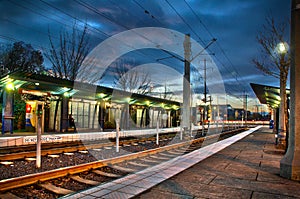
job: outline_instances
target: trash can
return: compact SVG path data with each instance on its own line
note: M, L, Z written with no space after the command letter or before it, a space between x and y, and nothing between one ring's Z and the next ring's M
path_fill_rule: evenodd
M270 120L269 125L269 129L273 129L274 127L274 120Z

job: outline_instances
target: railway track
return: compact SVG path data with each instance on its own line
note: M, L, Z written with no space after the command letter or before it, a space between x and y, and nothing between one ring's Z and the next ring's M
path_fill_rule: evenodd
M127 174L135 172L142 169L176 157L182 154L191 152L191 151L199 149L204 141L208 142L222 139L238 133L245 129L240 129L220 134L216 134L183 142L152 149L141 151L120 156L72 166L24 176L2 180L0 182L0 199L2 194L8 194L10 198L15 193L20 196L20 190L25 189L22 187L35 187L35 189L40 189L44 190L52 196L47 198L56 198L60 196L68 194L74 191L78 191L102 183L106 182L114 178L117 178ZM71 181L73 182L73 186L67 184ZM75 190L69 188L75 186ZM3 199L8 195L2 195ZM31 197L25 196L27 198Z
M41 155L44 156L55 154L74 152L79 151L83 151L91 149L96 149L106 147L112 147L116 145L115 140L111 139L109 143L107 140L97 140L83 143L80 141L76 141L61 143L42 144L42 148ZM29 146L8 147L0 148L0 161L10 161L22 159L36 157L36 145L31 145ZM125 145L123 146L129 145L133 143L148 141L153 141L156 139L154 135L148 138L144 138L140 136L141 137L133 138L121 138L120 145ZM160 134L160 140L163 139L173 137L175 136L176 132L172 133ZM200 130L196 134L195 138L203 137L207 133L208 129ZM225 126L222 133L232 130L232 128Z
M115 146L115 141L107 142L107 140L100 140L96 141L88 142L86 140L84 144L80 142L70 143L69 142L65 143L54 144L51 148L49 147L44 147L41 152L41 155L44 156L55 154L66 153L74 152L78 151L82 151L107 147L111 147ZM35 151L36 146L31 146L29 147L19 147L22 149L1 149L3 150L1 154L0 155L0 161L10 161L28 158L35 157L36 155L36 149ZM126 140L120 141L120 145L129 145L132 143L140 142L145 141L151 141L155 140L154 136L149 138L135 139L130 140ZM162 137L159 139L166 139L164 138L174 137L175 133L168 134L159 136ZM8 151L4 155L3 151Z

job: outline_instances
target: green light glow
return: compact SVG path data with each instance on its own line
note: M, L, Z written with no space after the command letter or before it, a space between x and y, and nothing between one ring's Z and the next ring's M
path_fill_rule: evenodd
M14 84L11 82L7 84L6 87L8 90L14 90Z

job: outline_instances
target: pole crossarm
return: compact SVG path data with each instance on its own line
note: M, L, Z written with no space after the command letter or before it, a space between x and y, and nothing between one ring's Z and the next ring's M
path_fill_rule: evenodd
M205 51L203 50L205 50L216 41L218 40L215 38L213 38L208 45L204 48L191 59L190 62L191 62L197 57Z

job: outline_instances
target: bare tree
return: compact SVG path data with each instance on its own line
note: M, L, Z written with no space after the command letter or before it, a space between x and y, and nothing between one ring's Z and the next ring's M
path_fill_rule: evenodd
M48 58L52 65L52 71L54 76L70 80L75 80L79 72L80 68L88 53L90 49L89 45L89 41L87 33L87 24L84 26L82 31L79 31L75 23L72 30L71 34L66 31L60 33L58 45L54 42L49 30L50 50L44 55Z
M288 42L287 35L288 37L287 30L288 32L289 23L285 22L276 23L273 17L266 17L266 24L264 25L262 30L257 37L257 40L261 47L261 57L253 60L253 62L257 68L267 75L269 75L279 79L280 81L280 94L281 102L280 100L279 119L278 127L279 131L279 135L284 135L286 130L287 124L287 108L286 103L287 99L286 94L286 84L289 70L290 66L290 54L287 42Z
M145 94L147 94L151 92L151 79L148 73L143 71L138 68L133 68L134 64L134 61L130 60L119 59L115 61L113 69L114 81L115 88L132 93ZM129 104L130 102L124 104L121 115L121 128L129 129L130 127L130 117ZM142 116L140 121L140 125L142 126L144 114L147 108L146 105L143 109ZM148 124L149 121L145 123Z
M115 78L114 83L116 88L120 88L121 90L126 91L133 93L143 94L147 94L151 92L151 79L149 73L139 70L135 69L131 69L131 66L132 67L130 63L125 63L125 61L123 60L118 60L115 64Z

